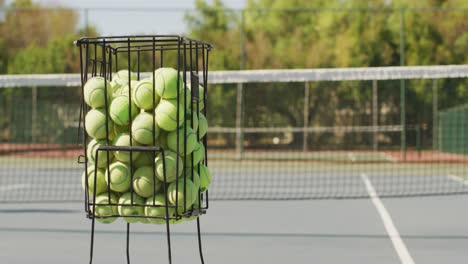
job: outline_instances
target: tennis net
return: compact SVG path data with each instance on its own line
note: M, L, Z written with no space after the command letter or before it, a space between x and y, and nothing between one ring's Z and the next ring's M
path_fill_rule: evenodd
M392 67L337 69L233 71L231 72L210 72L208 113L210 122L208 139L210 167L214 176L209 198L216 200L267 200L364 198L369 197L362 179L366 177L372 182L379 196L387 197L468 194L468 157L465 152L450 151L441 143L446 142L461 146L465 144L465 135L458 126L466 122L446 122L444 110L466 104L468 97L459 92L468 84L468 66L456 66ZM79 75L67 74L63 75L26 75L0 76L0 156L0 202L73 202L82 200L81 178L82 166L76 162L82 151L79 145L80 100Z

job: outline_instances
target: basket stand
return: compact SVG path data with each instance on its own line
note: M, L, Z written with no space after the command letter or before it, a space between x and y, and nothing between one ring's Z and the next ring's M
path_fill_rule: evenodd
M200 262L203 264L205 263L204 260L202 242L201 235L200 218L197 218L197 233ZM172 254L171 237L169 219L166 222L166 232L168 251L168 264L172 264ZM91 228L90 251L90 259L89 263L92 264L93 262L94 253L95 225L95 220L94 217L91 221ZM130 223L126 223L126 255L127 263L129 264L131 263L130 258Z

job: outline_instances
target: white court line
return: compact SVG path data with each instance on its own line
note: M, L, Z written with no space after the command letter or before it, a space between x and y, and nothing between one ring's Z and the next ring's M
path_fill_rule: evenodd
M353 162L357 161L356 160L356 156L351 152L350 151L347 155L349 159Z
M391 240L394 247L400 259L402 264L413 264L415 263L410 254L406 246L401 238L399 233L394 224L390 215L384 206L376 192L370 180L366 174L361 174L361 177L366 187L368 194L377 210L382 220L388 235Z
M447 175L448 178L452 180L465 185L468 186L468 180L464 179L461 177L451 174Z

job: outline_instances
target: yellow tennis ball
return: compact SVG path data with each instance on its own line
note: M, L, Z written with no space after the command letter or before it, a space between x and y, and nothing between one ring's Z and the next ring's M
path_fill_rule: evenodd
M170 150L177 152L181 155L186 155L191 154L197 144L197 138L193 130L189 127L182 127L175 131L169 132L167 136L167 145ZM179 143L177 147L177 137L179 139Z
M115 130L111 129L110 128L108 139L109 137L109 139L111 143L114 138L115 138L116 134Z
M186 178L191 180L194 183L196 191L197 190L199 190L200 186L200 177L197 171L197 167L193 168L186 168L185 171L186 174L185 175Z
M153 152L141 151L138 157L133 163L134 168L139 168L145 166L153 166L153 165L155 161L155 157L156 157L158 153L156 153L154 154Z
M90 137L97 139L102 139L106 138L106 132L111 133L113 125L111 118L106 118L106 113L104 108L95 108L97 109L92 109L87 113L85 117L85 121L86 131ZM108 120L108 124L106 130L106 120Z
M131 181L131 171L129 166L125 163L118 161L111 164L109 168L106 172L105 179L108 186L110 186L110 189L116 192L125 192L129 190Z
M110 195L107 192L96 196L95 204L96 203L95 207L95 211L94 215L96 220L101 223L105 223L105 224L114 222L117 218L118 212L117 207L118 199L119 199L117 195L113 193L110 193ZM110 200L109 201L109 196L110 196Z
M92 78L87 81L83 88L84 98L85 102L90 106L94 108L100 108L105 106L106 100L106 89L107 91L107 103L110 104L110 100L112 92L112 87L110 82L106 80L102 77L97 76Z
M163 153L159 153L155 160L156 170L156 175L161 182L169 183L174 181L182 174L183 170L183 165L182 160L175 152L169 151L165 151L163 156ZM177 163L179 167L177 170Z
M164 149L168 149L167 142L167 134L169 134L165 131L161 130L159 135L157 144L163 148Z
M177 90L181 95L181 91L183 88L183 78L179 76L177 70L170 68L161 68L156 70L154 79L156 91L161 98L166 99L172 99L177 97Z
M201 199L200 200L198 196L197 196L193 204L192 208L195 209L200 209L201 207L201 203L200 205ZM195 216L193 217L188 219L188 220L192 220L197 218L197 216Z
M187 120L186 118L185 124L192 127L192 130L196 133L198 128L199 120L198 115L196 111L192 111L192 113L188 113L187 116Z
M112 100L109 111L109 115L114 122L118 125L123 126L128 125L133 118L137 115L139 111L133 102L131 102L127 96L118 96ZM129 111L131 107L131 114Z
M190 209L196 197L197 189L193 182L189 179L180 178L176 181L170 183L167 189L168 200L171 205L176 205L179 209L179 213L182 213Z
M145 215L151 218L147 218L147 219L150 223L157 224L162 224L167 223L165 219L168 214L169 217L173 217L175 213L175 208L168 206L166 215L166 197L162 194L156 194L155 196L151 197L150 197L146 200Z
M155 172L152 166L145 166L137 169L133 176L133 189L140 197L147 198L156 194L160 190L162 186L162 182L158 180L159 179L155 176Z
M160 131L159 127L155 121L152 115L146 112L142 112L137 115L132 123L132 137L138 142L145 145L152 145L155 143ZM154 127L154 133L152 132ZM155 138L153 140L153 134Z
M177 107L177 102L174 98L170 100L162 100L156 108L155 110L156 120L157 123L160 128L166 131L174 131L184 123L184 119L185 113L183 106ZM178 121L177 118L177 113L178 114Z
M198 142L196 145L194 150L192 154L188 155L185 161L185 167L194 167L202 161L205 160L205 148L203 144L203 142Z
M123 218L126 222L130 223L134 223L142 220L141 216L144 216L144 211L145 199L141 197L135 193L133 193L133 204L132 201L132 194L129 192L122 194L119 200L119 204L118 209L119 215L123 216ZM124 205L132 205L130 206L122 206Z
M130 131L129 125L121 126L114 123L114 131L115 135L113 136L123 133L129 133Z
M211 183L212 179L212 175L208 167L202 164L200 164L200 192L205 192L209 187Z
M111 90L112 92L111 97L114 97L114 93L119 89L121 88L121 85L116 82L116 80L111 80L110 82L112 90Z
M87 190L90 195L93 195L96 182L96 194L98 195L107 191L107 184L105 178L105 171L101 169L98 169L96 175L95 174L95 170L94 166L89 166L86 171L87 172L83 172L82 177L82 184L83 190L86 190L86 177L88 180L88 186ZM96 177L96 181L95 181L95 177Z
M115 98L121 96L125 96L129 97L130 91L133 91L136 86L138 82L139 81L133 80L129 83L125 83L125 84L118 88L113 91L112 98ZM132 95L133 97L133 92Z
M142 109L147 110L154 109L160 101L160 97L158 93L154 93L154 103L153 100L153 80L151 79L144 79L138 82L137 82L135 86L132 90L132 99L137 106Z
M114 155L116 159L123 162L130 163L130 156L132 156L132 161L135 161L139 156L141 152L133 151L130 155L130 151L120 150L114 152ZM132 146L138 146L139 144L134 140L131 141L130 135L126 133L122 133L122 134L117 135L114 139L112 143L115 146L122 146L122 147L126 146L130 146L130 142L132 142Z
M104 146L108 144L107 143L105 139L98 140L94 139L88 143L87 150L87 157L90 164L94 164L96 163L96 159L95 154L96 156L96 151L100 146ZM98 168L106 168L107 166L107 162L109 156L109 160L113 159L114 155L112 152L100 151L99 154L97 164Z
M208 128L208 122L206 118L203 114L204 113L199 112L199 131L198 130L199 135L199 139L201 139L206 135Z
M199 85L199 89L198 106L198 111L201 111L204 107L205 103L204 96L204 87L201 85ZM197 111L197 101L194 100L192 103L193 105L193 110L196 111ZM188 88L190 92L191 90L191 85L189 82L187 85L187 89Z
M130 76L130 80L137 80L137 76L136 74L125 69L126 70L121 70L114 74L112 78L112 83L115 85L113 85L116 89L120 88L124 85L128 83L129 79L129 74Z

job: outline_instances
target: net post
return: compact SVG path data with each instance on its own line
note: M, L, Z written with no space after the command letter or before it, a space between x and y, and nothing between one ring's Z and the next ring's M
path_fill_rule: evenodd
M236 112L236 155L237 159L242 159L243 157L243 131L242 127L243 123L242 121L243 117L243 84L241 83L237 83L237 91Z
M433 100L432 104L433 110L433 119L432 124L433 122L432 131L432 140L432 149L435 150L438 148L437 142L438 140L438 114L439 116L438 109L438 93L437 80L433 78L432 83L432 94Z
M378 122L378 87L377 80L373 80L372 83L372 116L373 136L373 150L376 151L378 150L378 134L377 130Z
M303 116L304 120L303 125L304 123L303 132L303 152L306 152L308 149L308 143L307 145L308 139L308 133L307 129L309 126L309 113L310 87L309 82L305 82L304 91L304 96L305 98L304 103Z

